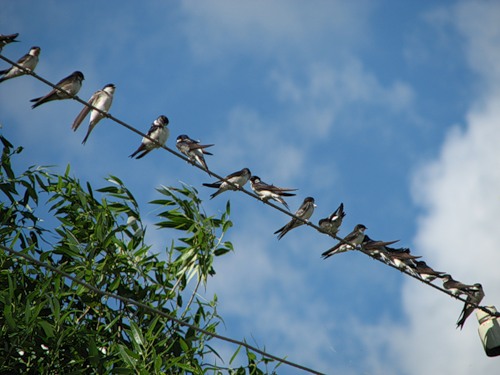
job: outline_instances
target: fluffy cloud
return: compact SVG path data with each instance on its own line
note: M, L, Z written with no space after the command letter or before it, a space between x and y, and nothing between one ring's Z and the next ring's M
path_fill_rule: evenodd
M483 304L500 304L500 274L498 270L500 255L497 248L500 241L500 220L498 214L500 210L500 170L498 147L500 140L500 128L499 124L500 78L498 71L500 29L497 22L500 9L499 4L488 2L476 3L466 2L451 10L448 18L462 34L465 41L465 52L472 69L479 75L481 84L475 89L482 93L471 106L463 127L457 125L451 128L437 159L426 164L416 173L413 184L414 195L417 203L425 209L419 221L414 251L427 259L432 266L439 270L451 273L456 279L466 283L482 282L486 295ZM389 350L373 357L372 365L387 374L390 369L409 374L432 373L468 374L473 373L495 373L498 368L498 360L485 357L477 332L477 321L474 315L469 318L463 331L456 330L454 324L461 310L461 303L422 286L412 280L407 280L402 290L404 308L408 321L407 325L387 324L366 329L371 333L366 340L367 345L375 342Z
M226 0L220 0L201 4L195 1L182 2L182 6L187 19L185 26L185 32L189 39L194 54L204 60L222 57L227 58L226 53L230 52L232 56L251 55L253 58L267 60L270 56L277 57L284 51L298 59L317 48L324 48L321 36L329 33L333 46L339 54L344 48L352 49L353 45L363 42L366 37L364 20L368 17L372 8L371 3L363 0L354 2L332 1L324 1L315 6L299 1L286 1L282 0L270 2L262 1L233 2Z

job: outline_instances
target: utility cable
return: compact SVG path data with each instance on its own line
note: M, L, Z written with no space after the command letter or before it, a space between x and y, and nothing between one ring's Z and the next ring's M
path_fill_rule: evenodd
M290 366L303 370L312 374L325 375L325 374L268 353L242 341L237 340L217 334L183 321L171 315L133 299L125 297L109 292L100 290L94 286L51 265L40 261L30 256L19 251L14 250L0 244L0 248L16 256L23 258L30 263L52 271L80 285L97 294L118 300L126 304L134 305L148 311L150 313L162 316L178 324L192 329L205 335L224 341L244 347L265 357Z
M230 181L212 171L192 162L185 156L166 146L159 143L154 139L132 126L102 110L86 102L77 96L66 92L68 96L80 103L90 108L91 110L95 110L104 116L135 133L151 141L159 147L184 160L193 166L205 172L207 172L218 179L226 182L234 188L271 207L315 229L319 232L324 234L320 227L307 220L303 219L275 204L267 200L261 200L259 196L250 191L236 185ZM367 253L362 251L363 253L380 262L396 269L403 273L416 279L423 283L428 285L448 295L482 310L491 316L500 317L500 312L494 313L485 306L476 305L459 296L454 295L449 291L430 282L422 279L410 273L391 264L389 264ZM0 54L0 59L23 70L26 74L30 75L43 82L52 88L64 91L54 84L30 70L26 69L13 61ZM342 243L348 244L357 250L363 249L363 246L356 246L346 241L337 235L327 234L331 237Z

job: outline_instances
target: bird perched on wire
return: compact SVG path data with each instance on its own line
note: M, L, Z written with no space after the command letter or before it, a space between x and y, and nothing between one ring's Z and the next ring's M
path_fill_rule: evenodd
M295 213L295 217L292 218L286 225L274 232L274 234L278 234L278 241L287 233L291 230L306 223L312 215L316 206L315 201L313 197L306 197L303 202L299 208Z
M169 121L167 117L161 114L153 123L147 133L149 137L157 142L154 142L148 138L143 137L141 144L136 151L128 157L139 159L143 157L151 151L164 145L168 138L170 133L167 127ZM140 154L137 156L135 155Z
M76 71L64 78L56 84L57 88L53 88L47 95L37 98L29 100L34 103L31 108L35 108L41 105L50 101L68 99L74 96L78 93L81 88L84 77L83 73L79 71Z
M463 295L467 295L469 294L469 290L475 286L471 285L467 285L453 279L451 275L447 274L442 275L443 284L443 288L449 290L452 294L456 296Z
M203 183L203 186L219 189L215 193L211 194L211 199L224 192L230 190L236 190L242 188L247 182L251 176L251 171L247 168L243 168L243 169L232 173L225 177L225 179L218 181L214 183Z
M281 203L289 210L289 207L285 201L282 197L288 197L297 195L289 191L295 191L298 189L283 188L272 185L261 181L260 177L256 176L252 176L250 179L251 188L259 197L262 201L266 202L270 199L274 200Z
M414 270L415 264L415 260L421 258L421 256L412 255L409 248L394 249L386 247L387 252L387 256L389 257L391 264L399 269L407 272L415 276L419 277L419 274Z
M19 34L20 33L15 33L13 34L8 34L6 35L0 34L0 52L2 51L3 47L7 45L8 44L19 41L15 40Z
M457 322L457 328L462 329L464 325L466 320L472 313L476 307L471 304L478 305L480 304L485 295L481 284L477 283L472 286L472 287L468 289L468 294L466 300L467 302L465 303L461 313Z
M413 268L416 273L420 276L420 278L428 282L430 282L438 278L442 277L445 273L446 272L436 271L427 265L425 261L417 260L415 261L415 265Z
M14 65L8 69L2 70L0 72L1 77L0 82L13 78L21 76L26 74L26 70L33 72L37 65L39 60L39 56L41 49L35 46L36 47L31 47L30 51L18 60L17 64L21 66L24 70Z
M205 148L214 146L215 144L201 145L199 140L193 140L184 134L178 136L176 142L176 146L178 150L182 153L187 156L191 163L195 164L196 161L200 165L206 170L209 175L211 175L205 160L204 155L214 155L211 153L206 151Z
M104 89L95 92L88 101L87 103L103 112L107 113L111 107L115 90L115 84L108 84L102 88ZM75 119L72 125L72 130L76 131L90 111L90 118L88 130L86 135L81 144L85 144L90 134L99 121L105 117L105 115L97 110L96 109L92 109L88 106L84 106L84 107Z
M387 246L399 242L399 240L387 241L376 240L372 240L368 235L365 235L362 244L361 251L377 259L381 260L386 263L390 263L390 259L388 256L388 250Z
M343 240L339 242L333 247L322 253L323 260L329 257L338 253L345 252L353 249L359 245L363 242L365 236L364 232L367 228L362 224L357 224L352 232L347 235Z
M318 224L323 232L332 236L336 236L342 223L343 219L345 215L343 203L341 203L335 212L333 212L330 216L326 218L320 219Z

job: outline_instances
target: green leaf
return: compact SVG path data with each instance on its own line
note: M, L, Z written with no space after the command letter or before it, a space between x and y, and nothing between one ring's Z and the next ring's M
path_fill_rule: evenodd
M240 344L234 353L231 357L230 362L229 360L229 364L232 364L234 360L235 360L239 353L242 347Z
M138 355L122 345L118 346L120 356L126 364L135 369L136 361L139 357Z
M131 333L132 333L131 337L134 342L139 346L137 347L143 347L144 345L144 339L141 331L137 325L134 321L131 321L130 323Z
M47 338L51 338L54 337L54 327L48 322L44 320L39 320L37 323L43 330Z

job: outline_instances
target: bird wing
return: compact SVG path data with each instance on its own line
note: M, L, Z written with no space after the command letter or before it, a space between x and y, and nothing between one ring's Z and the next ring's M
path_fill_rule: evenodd
M75 131L76 131L90 111L91 109L90 107L86 106L84 106L84 107L75 119L71 128ZM87 103L90 105L93 105L93 103L97 96L98 92L97 92L92 95L92 96Z

